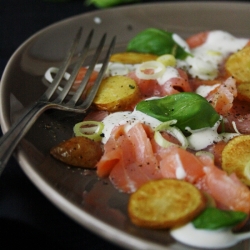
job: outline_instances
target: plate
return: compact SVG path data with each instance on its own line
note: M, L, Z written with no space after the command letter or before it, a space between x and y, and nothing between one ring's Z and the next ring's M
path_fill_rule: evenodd
M117 36L116 52L123 51L128 41L139 32L148 27L155 27L175 32L184 38L199 31L218 29L225 30L236 36L249 37L249 19L250 5L246 3L200 2L157 3L140 5L140 4L97 11L73 17L54 24L36 33L20 46L10 59L3 74L0 89L0 109L2 130L6 132L14 120L24 111L27 106L38 98L46 89L43 80L44 71L52 66L58 66L63 59L73 37L78 28L82 25L86 35L93 27L95 31L95 38L91 48L93 52L102 33L108 33L107 45L113 36ZM126 211L128 195L116 191L107 179L98 179L94 171L68 167L53 159L49 154L50 148L63 140L72 136L72 128L75 123L82 120L83 116L59 111L46 111L35 124L20 144L17 153L17 157L21 167L26 174L48 199L75 221L102 237L128 249L181 250L194 249L176 242L171 237L166 230L159 231L136 228L129 220ZM249 240L228 249L250 249L250 244Z

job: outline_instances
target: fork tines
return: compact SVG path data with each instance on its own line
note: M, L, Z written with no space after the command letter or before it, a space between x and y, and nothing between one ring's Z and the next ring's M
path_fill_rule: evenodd
M115 42L116 37L113 38L109 46L107 51L97 78L85 100L83 100L80 105L75 106L81 97L86 87L92 73L104 47L107 35L106 36L106 32L102 37L97 48L86 73L79 86L77 90L66 104L63 104L64 108L65 106L69 109L73 109L77 112L81 112L89 108L94 99L100 85L102 79L106 71L109 61L111 55L114 48ZM86 41L77 58L77 60L70 76L62 90L58 96L53 103L58 104L62 104L62 103L69 92L74 82L81 67L82 67L88 53L91 42L94 34L94 30L92 29L87 37ZM82 28L79 28L76 34L75 38L65 59L50 86L47 90L43 96L43 98L49 100L58 87L66 71L69 66L74 55L76 54L82 34Z

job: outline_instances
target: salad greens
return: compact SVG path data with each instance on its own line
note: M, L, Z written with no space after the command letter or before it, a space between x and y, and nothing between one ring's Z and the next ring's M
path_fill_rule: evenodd
M173 33L159 29L153 28L149 28L139 33L133 38L130 40L127 46L127 51L132 51L142 53L147 53L154 54L159 56L165 54L171 54L177 58L178 59L184 59L190 54L184 50L185 49L178 44L177 44L173 38Z
M246 219L247 218L247 214L243 212L238 211L222 210L219 209L214 207L208 207L197 217L192 221L192 222L195 227L195 228L202 229L216 230L216 229L228 227L232 227L240 223Z
M138 103L136 107L136 110L140 111L161 121L164 122L172 120L177 120L175 126L179 128L183 133L187 132L185 127L188 127L193 130L195 130L209 127L213 127L220 118L220 116L209 103L206 99L196 93L186 92L171 95L161 98L157 99L145 100Z

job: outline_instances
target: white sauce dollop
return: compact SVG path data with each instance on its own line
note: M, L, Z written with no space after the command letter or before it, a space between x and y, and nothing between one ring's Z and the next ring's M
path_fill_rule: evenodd
M169 80L173 78L180 78L180 76L178 70L176 68L169 66L167 66L162 76L158 78L157 79L159 85L163 85L165 83Z
M227 142L228 141L234 137L240 135L236 127L236 133L224 133L218 134L217 130L220 124L220 120L219 122L218 120L212 128L209 127L201 129L196 130L192 130L189 128L185 128L192 133L191 135L187 137L188 143L188 148L195 150L200 150L205 148L208 146L213 144L217 142L223 141Z
M116 112L111 114L104 118L103 122L104 126L103 132L104 136L102 140L102 141L105 145L110 136L111 132L115 126L122 125L126 124L126 129L127 131L135 124L139 122L146 124L154 128L155 128L162 123L158 120L139 111L135 110L132 112L127 111L121 112Z
M243 48L247 44L249 40L244 38L237 38L233 36L227 32L218 30L210 31L207 39L205 43L198 47L191 50L191 54L194 55L186 58L185 61L179 61L179 67L185 67L193 77L198 77L205 80L213 79L217 76L218 72L218 65L222 63L223 59L224 59L231 53L233 53Z
M210 145L211 145L215 142L221 141L222 137L218 134L217 130L220 123L221 122L217 122L212 128L209 127L197 130L192 130L189 128L186 129L192 133L188 138L187 136L187 138L189 145L188 147L195 150L200 150L205 148Z
M172 237L178 241L183 243L194 247L207 248L211 249L212 248L217 248L215 249L229 247L235 245L238 241L242 240L241 239L234 235L231 230L230 228L225 228L217 230L213 230L197 229L194 227L192 223L189 223L185 225L176 229L171 230L170 233Z
M211 86L207 85L201 85L197 88L195 92L203 97L207 97L209 93L217 87L221 85L220 84L216 84Z

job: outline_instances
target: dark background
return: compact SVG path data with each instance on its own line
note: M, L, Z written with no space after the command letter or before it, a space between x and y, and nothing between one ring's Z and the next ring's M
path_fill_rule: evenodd
M69 249L74 250L78 249L93 250L105 249L110 250L117 250L122 249L102 239L88 231L67 217L46 199L36 188L23 173L13 157L11 159L0 178L0 250L21 248L24 249L34 249L38 250L43 249ZM95 6L85 6L83 0L74 0L66 2L37 0L0 0L0 78L9 59L16 49L28 38L36 32L45 27L53 23L68 17L90 11L96 10ZM143 2L155 2L153 1L140 1Z

